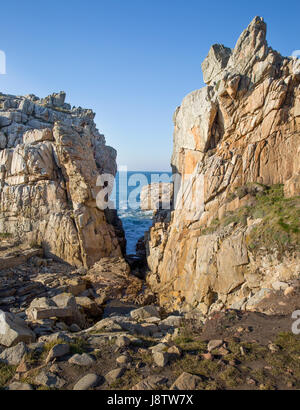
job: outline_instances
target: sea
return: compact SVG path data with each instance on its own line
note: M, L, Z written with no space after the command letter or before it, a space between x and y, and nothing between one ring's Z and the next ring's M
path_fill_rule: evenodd
M116 176L114 190L111 199L114 200L119 216L122 221L127 241L127 253L128 255L136 253L136 245L139 239L145 235L145 232L149 230L152 224L153 211L142 211L140 205L140 194L142 187L150 184L154 182L170 182L172 174L171 172L158 172L154 171L150 172L136 171L119 171Z

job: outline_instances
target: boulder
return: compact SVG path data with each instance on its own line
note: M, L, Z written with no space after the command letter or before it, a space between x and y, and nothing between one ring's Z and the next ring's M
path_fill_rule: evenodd
M130 314L133 319L137 320L141 320L153 317L161 318L160 317L159 309L157 307L153 306L146 306L132 311L131 312Z
M169 316L169 317L161 321L161 322L159 325L159 327L163 329L174 328L178 328L182 326L183 321L183 317L179 316Z
M116 360L117 363L122 366L125 365L126 365L131 362L131 358L130 357L126 355L121 355L123 356L119 356Z
M148 349L152 351L152 353L157 352L162 352L167 350L168 349L168 345L165 343L158 343L160 344L151 347Z
M202 378L188 373L183 373L175 382L172 386L170 390L197 390L197 389L202 381Z
M182 356L182 350L178 347L174 345L175 346L170 347L167 351L167 352L170 356L177 357L177 358L181 356Z
M44 320L42 319L58 318L63 320L71 324L76 323L80 326L84 321L84 319L80 313L74 296L68 293L64 293L56 296L49 300L45 298L33 300L26 312L31 321L35 321Z
M88 367L93 365L94 363L94 359L89 355L85 353L84 353L80 355L78 354L76 354L70 358L68 362L71 364L83 367Z
M70 346L67 344L56 344L49 352L46 361L46 363L48 363L56 359L66 356L70 351Z
M141 381L132 388L131 390L147 391L148 390L156 390L159 388L161 389L166 386L168 379L164 377L160 376L150 376L144 380Z
M15 315L11 313L6 313L0 310L0 344L5 345L3 346L9 347L13 346L19 343L19 342L30 343L35 341L35 335L28 327L25 321Z
M126 368L122 368L124 367L117 369L115 369L111 371L105 375L105 378L108 384L110 385L123 376L126 371Z
M0 355L0 363L3 363L12 366L18 366L26 354L29 350L23 341L15 346L4 350Z
M49 335L43 336L42 336L38 339L39 343L53 343L61 341L63 341L68 344L69 343L71 343L75 336L67 332L60 331L60 332L53 333Z
M155 364L160 367L164 367L168 364L169 360L170 357L168 353L159 351L154 351L153 354L153 359Z
M224 340L211 340L208 344L208 352L211 352L216 349L222 346L224 342L222 341Z
M44 370L36 376L34 382L38 385L39 385L53 389L61 389L66 383L66 381L54 374L54 373Z
M78 390L84 391L89 390L98 386L99 385L101 380L99 376L95 374L87 374L78 381L75 385L73 389L74 390Z
M122 331L123 327L113 319L107 318L96 323L92 328L88 329L87 328L87 332L102 332L100 331L107 332L117 332Z

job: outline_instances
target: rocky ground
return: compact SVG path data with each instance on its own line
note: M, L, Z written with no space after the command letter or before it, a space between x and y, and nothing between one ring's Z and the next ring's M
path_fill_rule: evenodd
M0 316L0 388L12 390L99 390L122 389L144 390L227 389L300 389L300 337L292 333L292 312L300 309L300 281L295 281L274 291L261 301L256 312L229 310L212 313L207 319L197 313L167 312L151 303L155 301L154 295L144 289L143 281L130 274L130 268L124 260L105 259L90 270L78 269L35 255L30 257L27 250L28 260L22 264L1 270L0 300L2 312ZM9 256L7 252L2 257L2 261ZM15 248L11 255L17 256Z

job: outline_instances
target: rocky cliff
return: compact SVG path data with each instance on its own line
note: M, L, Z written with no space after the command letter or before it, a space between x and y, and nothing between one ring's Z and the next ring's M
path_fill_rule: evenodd
M262 18L256 17L242 34L233 50L218 44L212 47L202 66L206 87L188 94L174 114L174 150L172 158L173 171L180 174L182 178L189 176L186 192L191 200L195 192L197 179L203 181L203 207L194 214L184 208L172 211L164 220L153 225L148 238L148 263L152 273L148 275L148 283L159 294L161 304L171 309L198 310L204 313L225 307L252 308L275 287L300 275L299 243L299 229L300 159L300 70L299 60L285 58L268 46L266 39L266 25Z
M117 221L114 228L113 223L117 218L111 215L106 215L96 207L97 185L97 177L101 172L116 174L116 151L106 145L104 136L99 133L94 122L94 113L90 110L72 107L65 103L65 93L61 92L42 99L32 95L21 97L0 94L0 230L1 234L10 235L23 242L42 245L47 255L52 255L76 266L91 266L102 257L122 255L120 246L122 233Z

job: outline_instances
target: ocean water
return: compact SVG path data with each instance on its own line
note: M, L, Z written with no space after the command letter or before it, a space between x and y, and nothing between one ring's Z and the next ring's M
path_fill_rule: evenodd
M118 214L123 223L123 227L126 235L127 243L127 254L136 254L136 245L139 239L144 236L145 232L149 230L152 225L153 211L142 211L140 207L140 192L142 187L156 181L158 177L163 178L163 183L165 178L170 178L172 174L152 171L154 172L134 172L118 172L116 177L114 190L112 198L115 202Z

